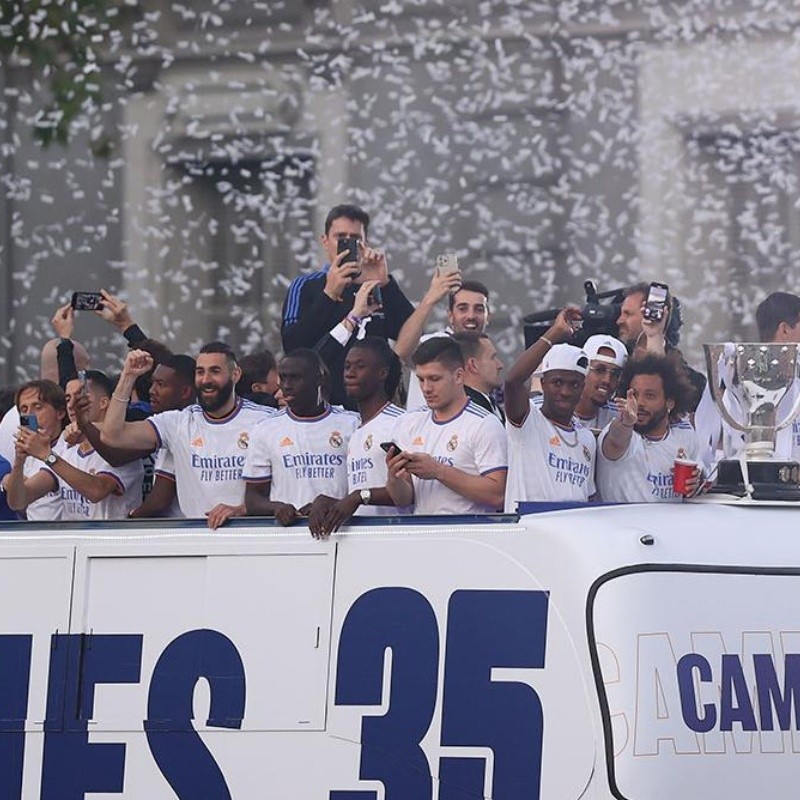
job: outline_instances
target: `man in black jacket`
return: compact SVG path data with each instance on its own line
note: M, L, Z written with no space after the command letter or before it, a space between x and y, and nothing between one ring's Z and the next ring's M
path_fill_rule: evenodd
M289 352L302 347L313 348L333 334L342 345L338 351L334 348L325 350L325 358L335 358L336 363L326 363L333 379L329 388L331 404L351 404L344 391L342 380L344 358L351 343L369 334L386 339L396 339L403 324L413 311L413 307L389 273L385 253L368 246L369 215L356 205L337 205L330 210L325 221L325 233L320 237L327 261L319 271L302 275L294 279L284 300L281 332L284 351ZM357 318L352 314L355 294L361 283L378 280L380 290L379 311L363 318ZM359 240L359 262L349 261L347 251L338 253L339 240L353 237Z

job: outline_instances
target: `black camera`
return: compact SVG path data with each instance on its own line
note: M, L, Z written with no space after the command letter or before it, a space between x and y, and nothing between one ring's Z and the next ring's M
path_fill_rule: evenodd
M592 335L601 334L617 336L618 332L616 321L619 317L624 296L625 286L599 293L591 280L584 281L585 302L581 309L582 320L580 329L576 331L573 343L580 346ZM526 349L538 340L552 324L561 309L556 308L533 313L523 318L525 343Z

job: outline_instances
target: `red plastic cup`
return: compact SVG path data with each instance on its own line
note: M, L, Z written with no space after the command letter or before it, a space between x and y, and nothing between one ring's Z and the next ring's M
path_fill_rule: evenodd
M675 493L683 496L688 496L694 490L687 488L687 481L691 480L698 466L697 462L691 460L677 458L674 463L673 482L673 486Z

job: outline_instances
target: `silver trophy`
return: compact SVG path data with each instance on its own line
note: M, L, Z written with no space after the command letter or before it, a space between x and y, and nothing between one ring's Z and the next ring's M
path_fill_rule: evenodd
M797 462L778 460L775 456L777 433L792 423L800 410L800 380L797 344L769 343L728 343L704 345L711 395L725 422L732 428L744 433L744 446L738 458L720 462L716 491L748 495L758 499L800 499L800 466Z

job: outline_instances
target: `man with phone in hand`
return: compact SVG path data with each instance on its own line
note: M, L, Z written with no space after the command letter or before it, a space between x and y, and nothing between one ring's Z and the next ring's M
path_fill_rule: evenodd
M67 421L66 397L63 390L52 380L34 380L21 385L15 395L15 409L19 420L24 428L39 433L44 440L49 443L50 451L58 454L64 446L61 436ZM62 505L57 485L52 485L49 491L28 503L25 512L26 519L34 521L49 521L61 519ZM43 463L32 455L28 455L17 464L19 430L15 436L15 453L10 463L20 469L22 480L30 478L41 470ZM4 489L8 478L4 478Z
M409 411L398 420L394 440L401 450L387 453L388 478L386 487L398 508L413 505L415 514L492 514L502 508L508 467L505 431L498 418L468 398L464 389L464 358L458 343L448 336L433 338L420 345L412 357L427 407Z
M334 206L327 214L321 242L327 261L320 270L299 276L292 281L283 304L281 335L284 351L289 352L299 348L314 348L342 323L347 323L353 329L339 351L333 350L325 355L336 360L327 364L332 377L329 393L331 403L354 407L353 402L347 398L341 377L345 354L353 342L367 335L374 335L384 339L397 339L402 325L413 311L413 307L389 272L385 253L369 245L370 217L362 208L349 204ZM380 300L373 295L370 312L365 316L354 313L355 295L361 285L370 281L377 281L376 288L380 290Z
M618 328L618 338L624 342L632 358L637 358L646 353L661 355L668 353L676 353L694 389L693 396L690 405L690 411L695 412L707 382L703 374L689 366L678 347L680 320L676 325L672 318L677 312L677 300L670 294L666 284L655 282L639 282L628 287L623 291L624 297L616 323ZM653 314L648 308L656 308L663 295L663 314Z
M17 511L25 510L33 502L55 491L59 492L61 507L60 519L82 521L122 519L141 500L142 465L138 460L121 467L113 467L100 456L86 439L81 438L75 447L53 447L47 436L29 428L21 427L17 439L17 455L6 485L9 505ZM89 404L89 415L92 421L101 425L109 407L113 384L103 372L87 371L84 377L74 378L67 383L65 395L70 419L74 424L78 397L84 396ZM40 462L40 469L28 478L24 477L22 463L26 456L32 456Z
M387 470L384 452L387 444L393 437L398 420L405 411L391 402L401 378L402 368L399 360L386 341L375 337L367 337L353 345L345 357L344 384L349 396L356 400L361 421L360 425L350 437L347 448L347 494L341 498L320 495L315 499L310 512L309 527L313 536L322 538L336 531L354 515L386 516L403 512L395 507L386 488Z
M434 337L442 337L460 333L484 333L490 320L489 303L489 290L482 282L473 280L464 281L460 271L442 271L438 265L434 271L430 286L417 307L400 332L395 349L402 361L413 367L412 355L418 346ZM423 335L425 326L435 307L444 297L448 297L448 324L444 329ZM408 390L408 398L406 406L409 410L425 405L419 382L412 377Z
M578 308L567 306L560 311L551 327L517 359L508 372L504 386L509 456L509 476L505 504L506 511L515 512L519 502L548 501L588 502L595 494L594 475L596 444L592 431L575 424L574 413L583 391L590 360L584 350L569 344L582 314ZM529 381L532 375L541 376L542 400L541 405L530 398Z

